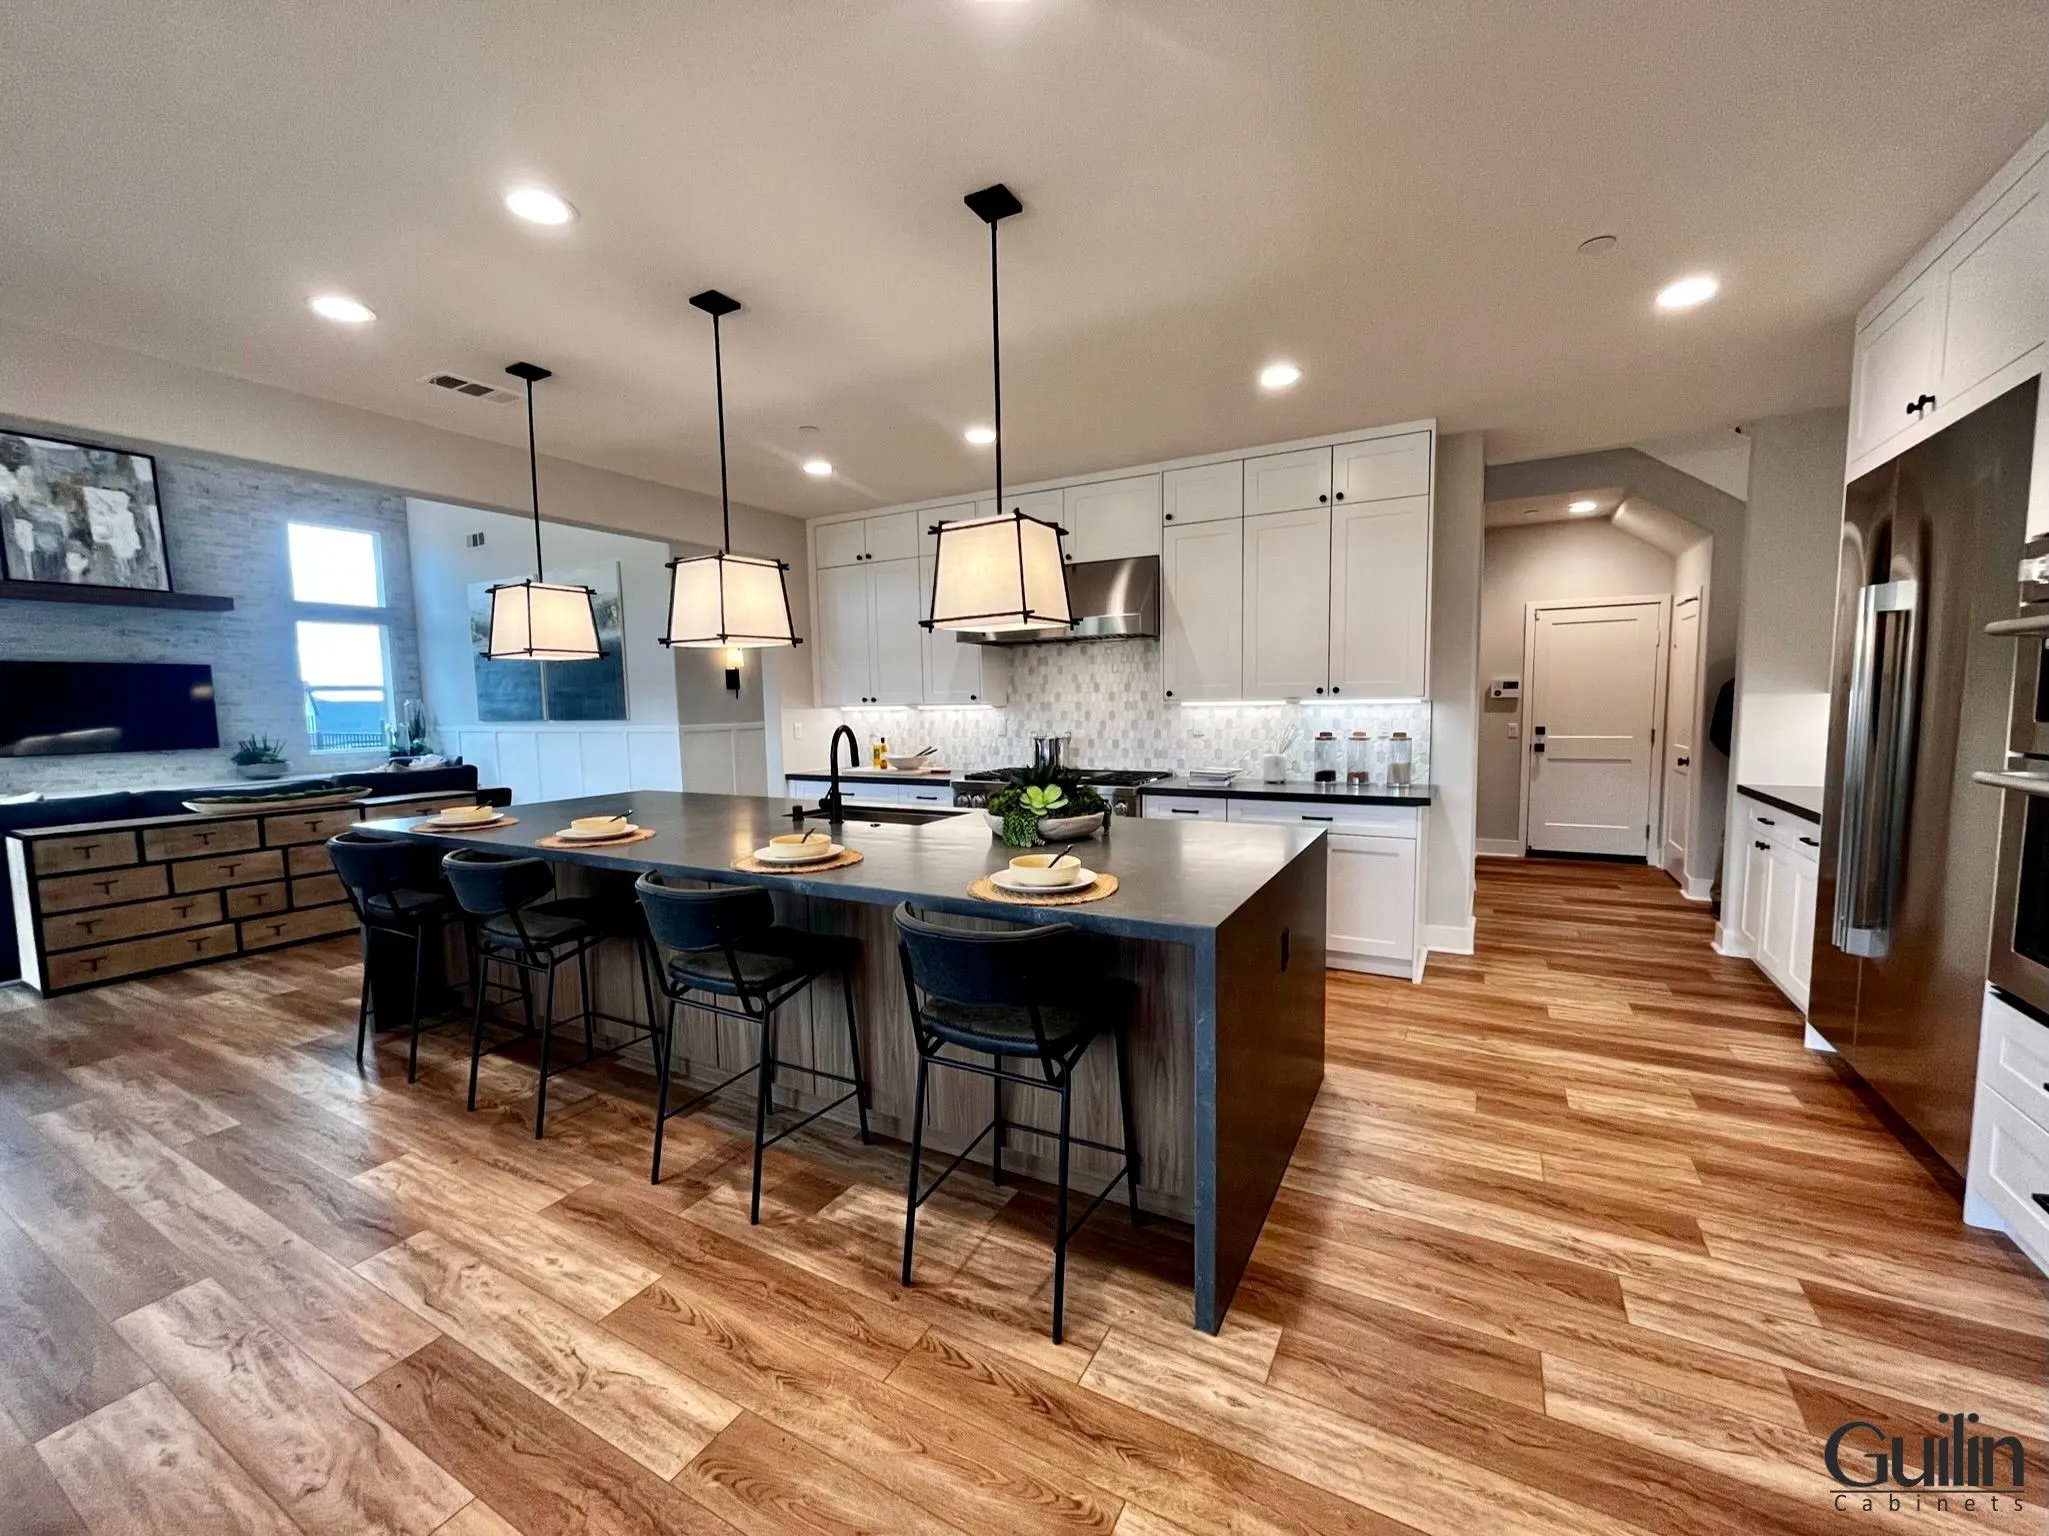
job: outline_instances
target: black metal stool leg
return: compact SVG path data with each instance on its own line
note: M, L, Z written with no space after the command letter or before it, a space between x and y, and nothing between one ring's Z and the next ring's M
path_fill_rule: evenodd
M472 1050L469 1075L467 1110L473 1112L476 1106L480 1058L482 1047L488 962L480 943L470 946L471 967L474 984Z
M913 1250L921 1174L923 1125L927 1093L928 1059L920 1049L914 1097L913 1131L909 1169L903 1264L901 1284L908 1288L912 1283Z
M367 1037L370 1001L372 932L366 927L362 932L362 973L359 1001L358 1035L356 1047L356 1065L362 1067Z
M407 1080L409 1084L417 1082L418 1066L418 1048L422 1027L422 989L426 932L424 926L413 928L412 937L414 956L411 995L411 1036L409 1046Z
M589 966L590 943L586 943L577 952L580 1002L583 1014L586 1053L584 1058L586 1064L595 1059L596 1053L592 999Z
M1003 1094L1005 1073L1003 1056L995 1055L991 1058L997 1075L992 1079L993 1119L993 1136L990 1174L992 1185L1001 1186L1004 1179L1002 1157L1006 1127Z
M554 957L550 952L543 985L544 1016L540 1024L540 1054L535 1116L535 1139L543 1137L549 1068L549 1058L554 1019L553 1008L556 979ZM522 971L523 990L527 973ZM529 1011L529 1025L533 1023L533 1014Z
M1057 1345L1063 1341L1064 1297L1069 1202L1071 1074L1064 1072L1057 1085L1060 1101L1058 1159L1057 1223L1055 1239L1055 1264L1052 1321L1052 1339Z
M757 1098L753 1158L753 1175L750 1211L750 1224L758 1224L763 1166L766 1121L772 1085L771 1069L774 1057L775 1014L771 1010L761 1020L762 1052L758 1073Z
M653 1040L659 1081L650 1183L659 1185L661 1176L661 1162L668 1108L676 1008L676 1002L671 998L667 1003L665 1028Z
M855 1012L854 990L852 972L843 973L843 984L847 1024L860 1138L864 1145L871 1142L868 1118L868 1089L862 1059L858 1027Z
M1133 1122L1128 1037L1123 1028L1113 1031L1116 1059L1128 1202L1131 1224L1135 1227L1142 1222L1138 1190L1139 1167Z

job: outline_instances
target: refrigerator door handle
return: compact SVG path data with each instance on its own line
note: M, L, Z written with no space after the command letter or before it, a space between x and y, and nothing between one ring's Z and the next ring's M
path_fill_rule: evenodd
M1864 586L1860 592L1852 651L1832 939L1837 948L1851 955L1881 958L1889 952L1894 900L1898 889L1913 757L1917 701L1918 586L1912 579Z

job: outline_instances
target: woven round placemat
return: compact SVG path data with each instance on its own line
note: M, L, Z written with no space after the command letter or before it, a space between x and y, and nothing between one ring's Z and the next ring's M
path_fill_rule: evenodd
M968 889L968 893L978 899L1015 904L1042 906L1062 906L1084 904L1106 898L1118 890L1120 882L1115 874L1101 873L1090 887L1077 891L1028 895L1001 890L988 876L977 879Z
M506 816L500 819L485 823L449 823L433 817L414 823L412 831L443 831L448 832L493 830L518 824L518 817Z
M767 863L748 854L732 860L729 867L739 872L782 874L808 874L848 867L862 862L865 856L858 850L844 847L840 853L830 858L796 865Z
M535 841L539 847L569 851L586 850L608 851L630 845L657 836L653 829L641 828L628 835L604 841L565 839L553 834L540 837Z

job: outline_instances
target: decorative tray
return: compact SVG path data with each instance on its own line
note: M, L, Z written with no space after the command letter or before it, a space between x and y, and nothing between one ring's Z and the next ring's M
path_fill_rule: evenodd
M188 810L201 815L242 815L335 807L356 803L370 797L370 787L358 785L256 794L198 797L183 802Z

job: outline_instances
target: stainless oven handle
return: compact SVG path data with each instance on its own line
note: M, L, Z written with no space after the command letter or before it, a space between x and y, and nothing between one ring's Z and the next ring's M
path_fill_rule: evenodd
M2049 796L2049 774L2037 774L1980 770L1972 772L1972 782L1990 787L2036 796Z
M1985 627L1985 634L1992 636L2014 636L2049 635L2049 613L2034 616L1989 622Z
M1904 839L1904 815L1912 767L1913 731L1917 701L1918 588L1912 579L1865 586L1860 592L1852 653L1832 941L1845 953L1877 957L1889 952L1890 926ZM1888 665L1881 629L1887 615L1905 627ZM1876 855L1876 867L1866 867L1867 854Z

